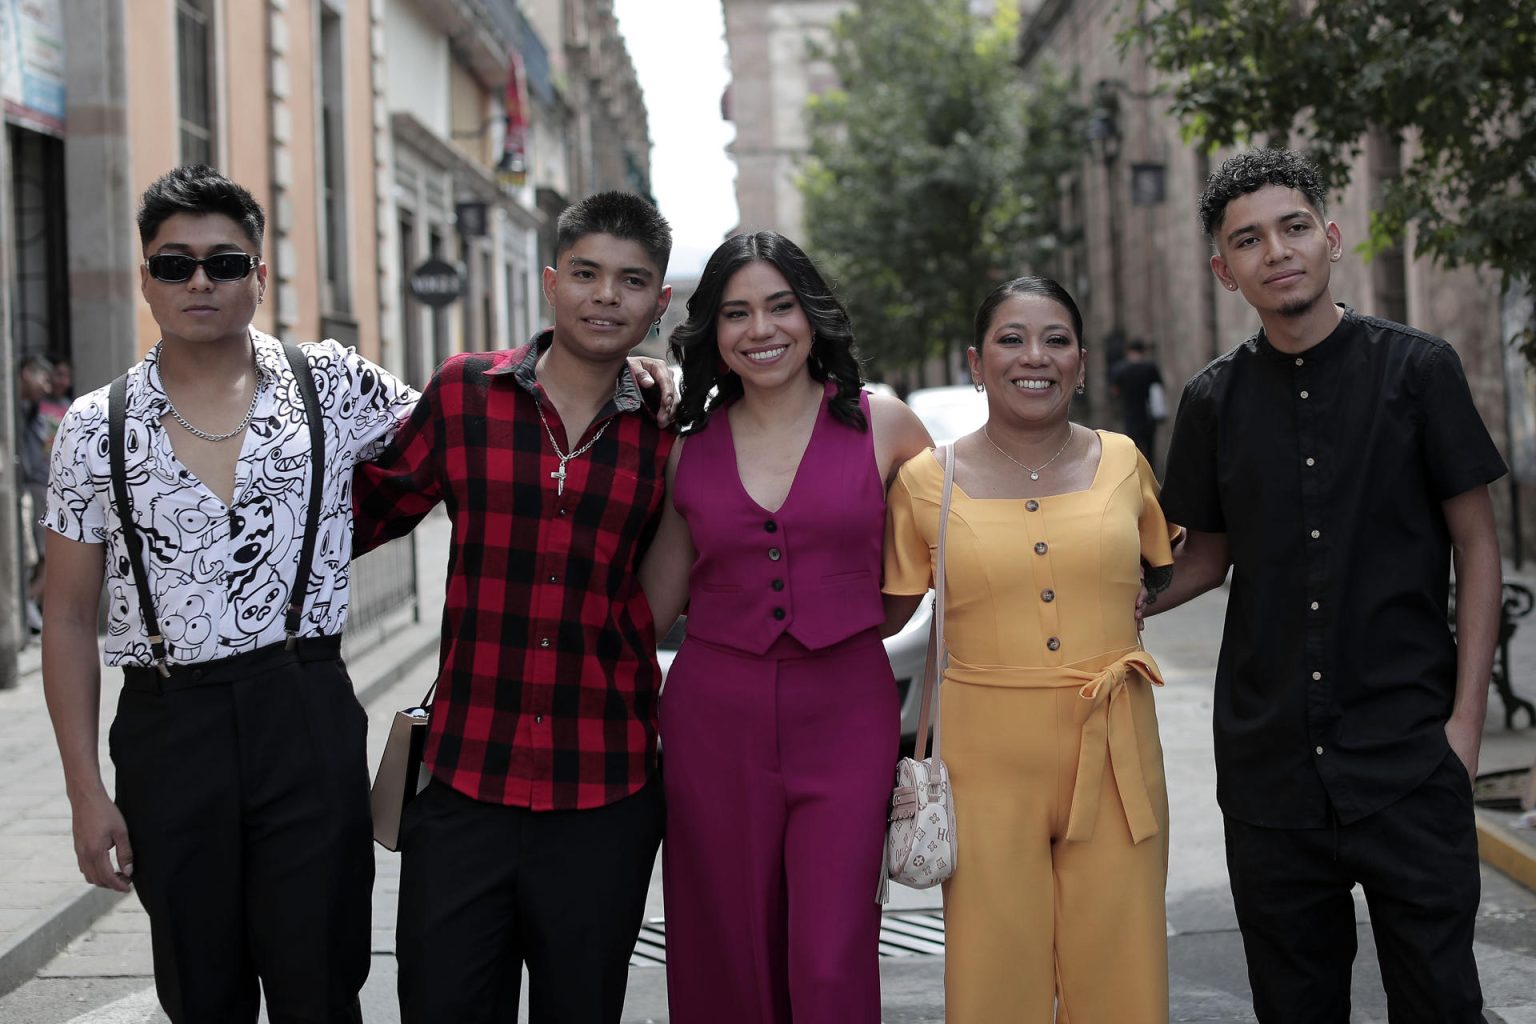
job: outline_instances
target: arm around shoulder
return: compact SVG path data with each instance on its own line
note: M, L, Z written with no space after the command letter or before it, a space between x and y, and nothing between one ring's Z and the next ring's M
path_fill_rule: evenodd
M891 396L871 394L869 399L876 458L882 480L888 489L891 482L902 465L911 458L934 446L933 440L917 415L903 402Z
M1231 564L1230 549L1226 534L1187 530L1173 549L1174 559L1172 581L1146 608L1147 614L1156 614L1169 610L1223 584Z
M657 638L663 637L687 607L689 573L696 555L687 523L676 509L674 502L676 468L687 439L679 439L669 456L667 468L667 493L663 500L662 517L655 537L643 556L639 570L639 578L653 616Z
M442 498L444 491L439 454L441 421L440 405L441 391L437 374L419 396L381 454L375 460L359 462L354 472L353 503L354 519L353 556L360 555L413 529Z

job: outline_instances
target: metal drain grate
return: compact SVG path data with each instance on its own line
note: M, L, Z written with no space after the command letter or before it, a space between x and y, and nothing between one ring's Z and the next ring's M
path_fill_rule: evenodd
M890 912L882 916L878 949L880 957L893 957L943 955L945 948L944 920L941 913L936 911ZM663 918L651 918L642 925L630 965L637 967L664 966L666 961L665 936L665 922Z

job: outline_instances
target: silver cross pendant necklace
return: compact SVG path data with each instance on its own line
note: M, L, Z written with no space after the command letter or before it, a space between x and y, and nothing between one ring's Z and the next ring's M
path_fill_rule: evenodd
M550 477L557 481L557 496L562 496L567 473L566 468L567 463L587 452L601 437L612 420L605 421L593 436L582 446L567 454L562 451L548 422L542 407L542 401L535 405L541 422L559 462L557 470L550 473Z

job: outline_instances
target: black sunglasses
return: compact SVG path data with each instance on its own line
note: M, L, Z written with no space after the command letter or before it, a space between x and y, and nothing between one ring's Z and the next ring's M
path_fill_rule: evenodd
M169 283L180 283L188 281L194 274L197 267L201 266L209 280L218 283L227 283L243 280L259 263L259 257L241 252L221 252L199 259L185 254L163 253L149 257L145 264L151 276L159 281Z

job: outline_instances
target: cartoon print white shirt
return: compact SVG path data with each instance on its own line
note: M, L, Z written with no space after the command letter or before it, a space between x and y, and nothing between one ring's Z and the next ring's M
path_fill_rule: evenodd
M256 406L237 463L233 504L228 507L178 461L160 418L169 410L158 369L159 345L129 371L126 408L126 474L152 596L171 663L201 663L284 641L283 611L294 583L309 499L310 441L301 395L278 340L251 330L261 378ZM342 632L348 607L352 529L352 476L355 463L377 456L415 403L418 393L350 348L328 341L302 346L315 379L325 432L323 503L300 635L334 635ZM108 631L103 657L108 665L150 665L152 661L122 530L113 504L108 449L108 387L76 399L60 426L52 453L46 527L73 541L107 544Z

